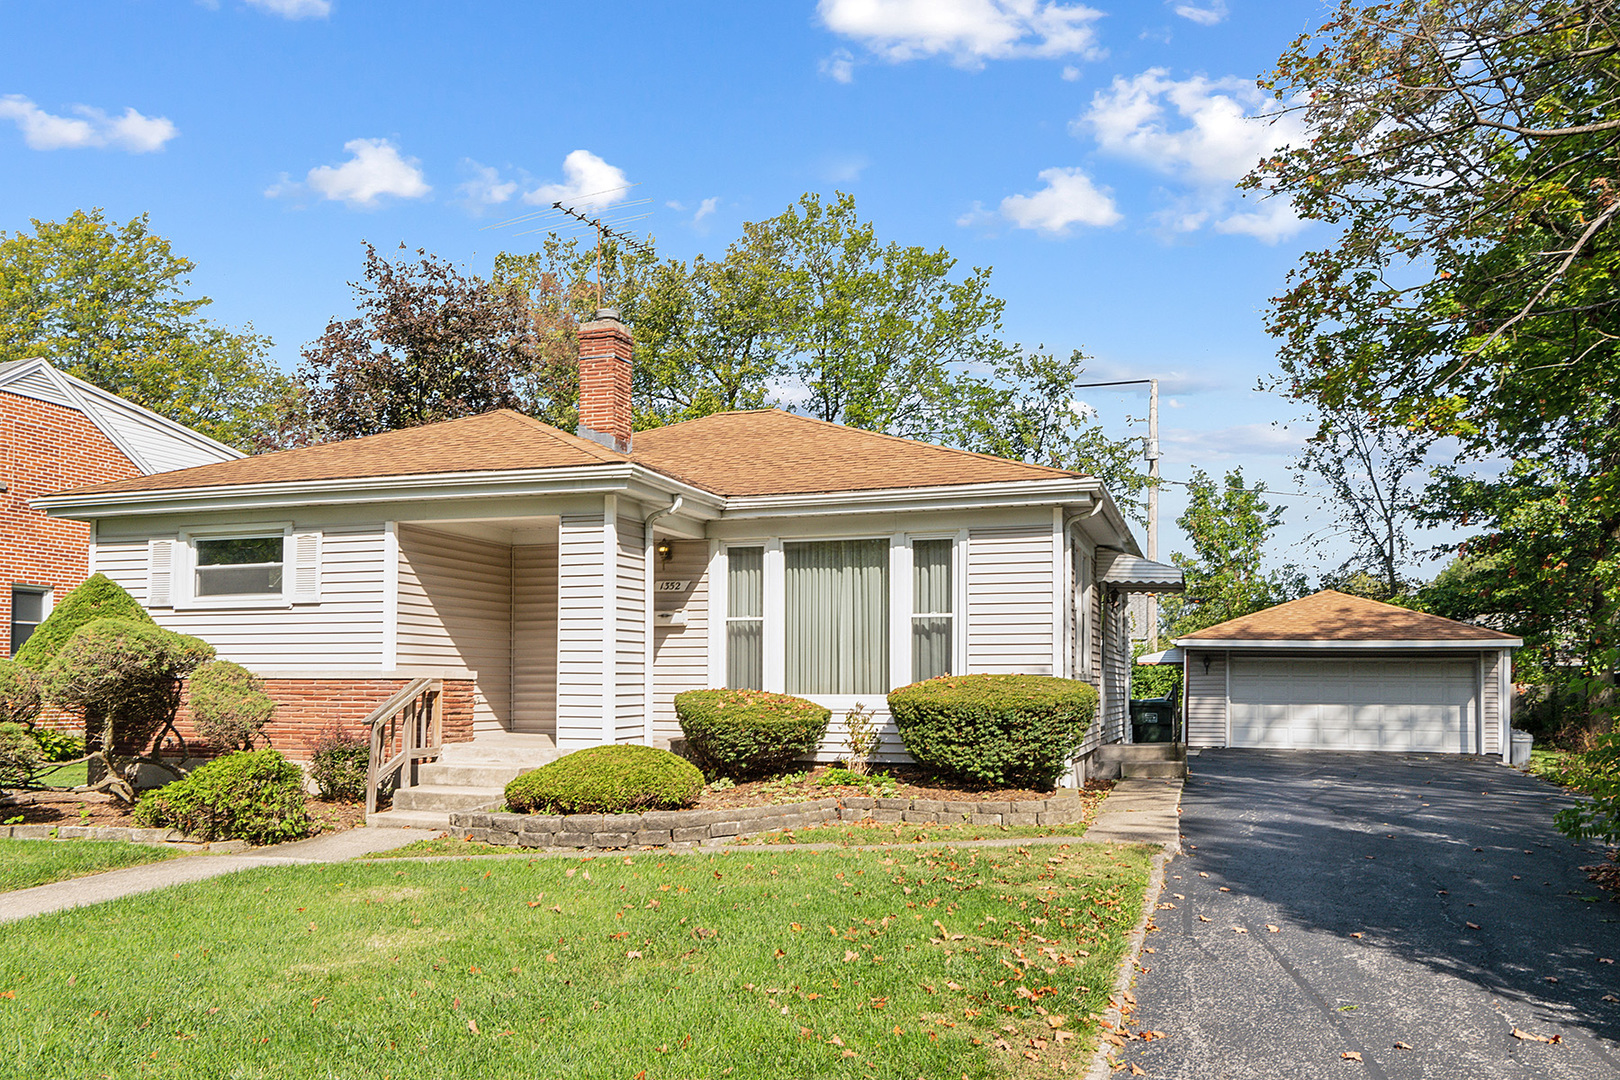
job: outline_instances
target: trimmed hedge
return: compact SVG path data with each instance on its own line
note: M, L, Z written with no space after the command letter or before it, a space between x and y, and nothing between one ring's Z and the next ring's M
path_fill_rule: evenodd
M538 769L518 776L505 789L506 802L512 812L568 814L597 813L634 813L649 810L674 810L694 805L704 786L703 774L689 762L668 751L642 745L626 744L593 747L575 751Z
M209 744L224 750L251 750L253 741L275 714L277 704L265 693L262 679L238 664L223 660L212 660L196 668L189 678L189 699L195 731Z
M257 846L302 838L311 835L315 827L305 812L304 771L274 750L236 752L206 763L182 779L145 794L134 810L135 822L144 827L175 828L203 840L241 839Z
M711 689L684 692L675 696L674 705L689 753L706 774L744 780L786 771L796 760L811 755L824 738L831 715L830 709L801 698L744 689Z
M1020 787L1049 791L1079 748L1097 712L1098 693L1084 682L1045 676L984 674L964 676L944 676L896 689L887 696L889 706L905 748L921 765L985 788Z
M87 732L91 739L100 740L108 716L114 720L113 747L101 747L104 753L123 746L142 751L174 716L179 703L180 680L214 657L214 648L200 639L161 628L143 615L143 619L101 618L80 627L56 653L44 673L45 697L57 705L84 710Z
M154 620L128 592L103 574L97 573L69 592L33 632L14 657L17 663L42 672L66 643L83 626L100 619L125 619L155 626Z

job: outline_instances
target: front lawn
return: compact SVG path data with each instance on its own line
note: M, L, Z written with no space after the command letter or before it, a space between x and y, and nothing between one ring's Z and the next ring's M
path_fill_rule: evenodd
M733 843L742 846L772 846L817 843L833 843L847 846L908 845L930 843L950 843L969 840L1082 836L1088 826L1084 823L1042 826L1015 826L913 823L865 823L819 826L757 834L737 838Z
M119 868L164 860L179 854L174 849L155 845L144 845L118 841L69 840L63 841L0 838L0 892L16 890Z
M263 869L0 927L0 1030L17 1074L38 1077L230 1076L235 1077L592 1077L652 1080L695 1077L1052 1077L1080 1072L1143 900L1149 850L1033 844L1012 849L805 852L737 850L716 855L645 855L337 865Z

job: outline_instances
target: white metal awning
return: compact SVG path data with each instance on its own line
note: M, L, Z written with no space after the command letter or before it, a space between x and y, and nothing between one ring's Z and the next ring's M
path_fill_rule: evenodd
M1098 582L1122 592L1131 593L1157 593L1180 592L1185 588L1182 570L1178 567L1113 549L1099 548L1097 552Z
M1137 665L1182 665L1185 655L1184 650L1178 647L1173 647L1159 652L1143 654L1136 659Z

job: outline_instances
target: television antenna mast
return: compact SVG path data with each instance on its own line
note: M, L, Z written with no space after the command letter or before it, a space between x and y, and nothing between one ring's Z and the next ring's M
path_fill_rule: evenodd
M602 252L605 240L609 237L647 257L652 257L653 253L647 245L613 226L650 217L650 212L617 219L610 224L597 217L591 217L572 207L566 206L559 200L552 203L553 209L594 229L596 233L596 285L598 310L602 305ZM649 199L637 201L635 205L649 203Z
M602 306L602 259L604 245L609 238L649 258L655 255L649 245L623 231L623 226L652 217L652 211L639 209L652 203L650 197L636 200L613 202L610 210L594 214L559 200L553 201L549 209L532 212L482 227L486 229L500 229L519 224L531 226L511 235L521 236L539 232L577 232L589 228L596 233L596 292L598 309ZM577 196L576 201L582 204L599 196L625 191L638 185L632 184Z

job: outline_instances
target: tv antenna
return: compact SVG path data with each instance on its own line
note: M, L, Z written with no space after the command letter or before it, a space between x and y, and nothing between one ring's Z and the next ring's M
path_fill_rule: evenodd
M517 224L533 226L512 235L519 236L540 232L579 231L589 228L596 233L596 291L598 308L602 307L602 259L604 243L610 238L622 245L650 258L655 254L647 244L623 231L623 226L652 217L652 212L637 209L651 204L650 198L614 203L611 209L594 216L560 200L553 201L549 210L537 211L483 227L487 229L498 229ZM637 185L633 184L577 196L580 201L627 190Z

